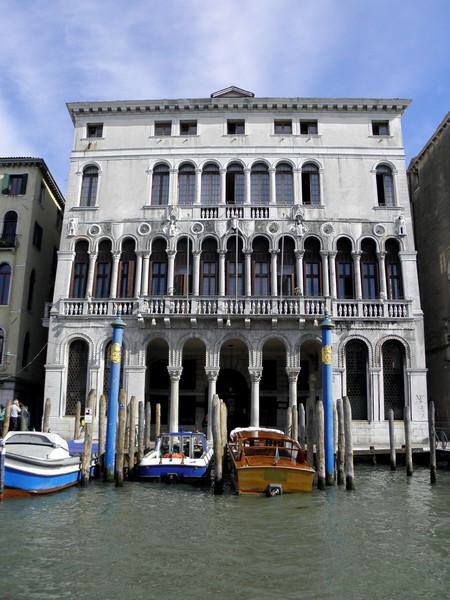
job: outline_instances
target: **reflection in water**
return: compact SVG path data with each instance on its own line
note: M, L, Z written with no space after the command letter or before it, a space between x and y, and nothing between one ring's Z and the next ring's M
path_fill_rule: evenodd
M73 598L137 600L159 597L166 599L213 598L236 598L243 592L245 598L307 598L366 599L448 597L450 582L448 563L450 528L448 501L450 489L450 472L439 472L439 484L432 488L428 483L428 471L418 469L408 481L402 470L392 473L384 467L360 467L357 471L357 490L351 494L339 489L269 499L264 497L211 496L208 490L183 486L130 483L119 489L95 482L87 489L75 488L54 496L6 501L0 505L0 533L3 567L0 582L0 597L10 599L58 599Z

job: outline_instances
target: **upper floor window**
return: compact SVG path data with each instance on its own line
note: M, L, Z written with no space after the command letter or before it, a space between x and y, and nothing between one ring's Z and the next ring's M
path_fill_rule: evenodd
M119 298L131 298L134 294L134 289L136 262L135 241L132 239L125 239L122 245L122 251L119 264Z
M305 249L304 256L304 269L305 293L307 297L316 297L320 296L322 292L321 277L321 267L320 242L315 238L309 238L305 240L304 249Z
M268 204L270 197L270 188L269 173L267 165L261 162L254 164L251 170L251 201L255 204Z
M279 163L276 168L276 200L278 204L285 204L290 205L294 203L293 180L292 166L287 163Z
M341 299L350 299L354 298L354 283L353 262L351 241L346 238L340 238L337 243L336 267L337 285L337 297Z
M88 123L87 126L87 138L102 138L103 136L103 123Z
M364 239L361 244L361 264L362 286L362 294L364 299L377 299L379 290L378 265L375 242L371 239Z
M303 204L314 205L320 205L320 187L319 170L316 164L308 163L302 167L302 198Z
M11 269L10 265L6 263L2 263L0 266L0 305L4 305L8 304L11 278Z
M245 188L245 180L243 167L238 163L233 163L228 166L226 176L226 204L244 204Z
M167 262L166 243L164 240L158 239L153 244L151 258L151 294L154 296L162 295L166 294L167 280Z
M75 256L72 269L72 282L70 296L72 298L83 298L86 296L87 274L88 274L89 258L88 252L89 246L87 240L81 240L76 243L75 250Z
M306 135L316 135L318 132L318 124L317 120L300 120L300 133Z
M390 207L394 206L394 190L392 170L388 165L379 165L376 169L376 178L378 202L378 206L385 206Z
M217 244L215 240L209 238L203 243L201 258L201 294L205 296L215 296L217 292L218 261Z
M2 235L0 242L0 245L8 247L12 247L15 246L16 233L17 225L17 213L14 211L8 211L5 215L4 219Z
M220 201L220 173L219 168L217 165L209 163L203 168L201 180L201 201L205 204L218 204Z
M154 168L153 172L152 185L152 196L151 201L152 205L160 206L168 204L169 192L169 167L166 165L159 165Z
M2 181L2 195L24 195L26 192L28 174L4 174Z
M386 242L385 248L386 250L385 266L386 270L387 288L388 298L392 300L403 299L403 288L401 266L399 255L399 246L396 240L391 239Z
M389 121L372 121L372 134L375 136L387 136L390 134L389 125Z
M42 245L43 233L43 229L36 221L34 225L33 238L33 244L40 252Z
M227 120L227 134L236 135L241 135L245 134L245 121L243 120Z
M95 279L95 291L94 298L106 298L110 296L111 272L112 268L111 245L111 240L104 240L99 244L99 248L97 257Z
M97 192L98 182L98 175L99 171L96 166L88 166L83 170L83 174L81 190L80 206L85 207L91 207L96 205Z
M197 135L197 121L180 121L180 135Z
M171 136L172 132L172 122L170 121L156 121L155 124L155 136Z
M195 199L195 180L196 178L195 169L193 165L189 163L182 165L179 169L178 175L179 197L179 204L193 204Z
M277 134L292 134L292 120L290 119L288 120L275 120L274 123L274 133Z

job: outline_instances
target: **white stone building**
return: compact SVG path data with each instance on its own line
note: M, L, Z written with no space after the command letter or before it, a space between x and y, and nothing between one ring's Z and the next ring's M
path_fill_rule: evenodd
M120 306L126 323L122 381L128 395L162 404L162 421L166 427L200 428L215 390L228 403L230 425L285 425L286 407L321 393L319 319L327 305L336 325L333 335L333 398L349 395L353 408L355 445L379 444L387 441L386 409L394 407L400 442L404 405L410 411L414 441L426 440L426 381L422 322L401 129L401 115L409 104L407 100L264 98L231 86L206 98L169 100L70 103L68 107L75 128L67 202L49 330L45 397L52 398L52 430L71 435L76 401L84 401L88 389L95 388L99 397L109 376L108 353L113 318Z

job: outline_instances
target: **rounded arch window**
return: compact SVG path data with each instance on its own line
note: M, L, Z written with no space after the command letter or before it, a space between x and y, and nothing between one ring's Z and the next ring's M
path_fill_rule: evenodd
M337 295L338 298L343 299L354 299L354 275L352 251L352 244L348 238L340 238L337 243L336 247L337 251L336 258Z
M98 180L99 171L98 167L92 165L85 168L84 167L82 181L80 202L80 206L85 207L92 207L96 205L97 196Z
M220 200L220 171L218 166L213 163L209 163L202 169L201 184L201 201L205 204L219 204Z
M3 225L2 237L0 241L1 245L8 246L15 246L16 233L18 217L16 211L8 211L5 215Z
M352 410L352 420L367 420L368 416L368 411L367 407L368 399L367 373L368 353L366 344L360 340L350 340L345 347L347 395L350 401Z
M317 165L313 163L306 163L302 168L301 178L302 184L302 203L308 205L320 205L321 201L320 186L319 169Z
M71 298L84 298L86 295L86 289L89 260L88 250L89 246L88 242L85 240L79 240L75 246L75 256L72 269L72 279L70 295Z
M205 296L215 296L218 292L218 262L217 241L212 238L207 238L203 243L201 257L201 294Z
M252 166L251 173L251 201L255 204L268 204L270 199L270 184L268 167L265 163L259 162Z
M166 241L162 239L157 239L153 242L150 262L151 274L151 292L152 296L162 296L166 294L167 288L167 269L168 265L166 249Z
M304 281L305 295L308 297L317 297L322 295L322 279L321 266L320 243L318 239L313 237L310 237L305 240L304 247Z
M164 164L159 164L153 169L152 180L152 190L151 205L158 206L167 205L169 196L169 185L170 171L168 166Z
M0 266L0 305L7 305L9 301L9 295L11 279L11 266L7 263L2 263Z
M294 203L293 178L293 173L292 166L288 163L284 162L277 165L275 177L276 177L276 199L278 204L291 205Z
M362 287L362 295L364 299L377 299L379 292L379 282L378 263L376 247L374 240L370 239L364 239L361 244L361 265Z
M391 207L395 205L393 175L391 167L383 164L378 166L376 169L376 179L378 203L379 206L384 206Z
M245 179L243 166L239 163L232 163L227 167L226 178L226 204L243 204L245 197Z
M196 190L195 185L196 174L194 165L190 163L185 163L180 166L178 173L179 199L179 204L185 204L190 205L194 203Z
M136 265L135 239L127 238L122 243L122 251L120 256L118 276L119 278L118 294L120 298L130 298L134 296L134 289Z
M112 267L111 244L111 240L102 240L99 245L97 257L95 279L95 285L94 298L108 298L110 294L111 274Z
M88 360L89 348L87 342L78 338L72 342L69 347L69 351L67 373L66 398L66 415L76 415L76 410L77 402L80 402L82 415L84 412L87 387L87 380Z
M388 298L392 300L402 299L404 296L403 288L401 264L399 256L399 243L395 240L391 239L386 241L385 248L386 252L385 259L386 277Z
M388 412L391 408L394 413L394 419L403 419L404 415L405 396L404 379L404 347L398 340L388 340L383 344L382 351L383 374L384 406L385 418L388 419Z

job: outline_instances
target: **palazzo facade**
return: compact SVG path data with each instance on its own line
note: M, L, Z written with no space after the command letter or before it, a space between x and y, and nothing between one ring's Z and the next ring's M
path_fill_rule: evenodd
M349 396L353 410L355 445L381 444L388 440L387 410L393 407L400 442L404 410L411 412L413 441L421 443L427 438L426 377L422 323L400 119L409 102L405 100L258 98L252 93L233 86L199 99L71 103L68 107L75 128L64 228L58 260L54 300L50 312L45 396L52 400L51 430L70 436L77 400L84 404L87 392L93 387L99 396L107 388L112 321L120 310L126 323L122 361L122 387L138 399L161 404L163 428L204 428L214 392L228 403L229 427L251 425L285 427L287 407L321 395L320 322L326 307L333 317L333 397Z

